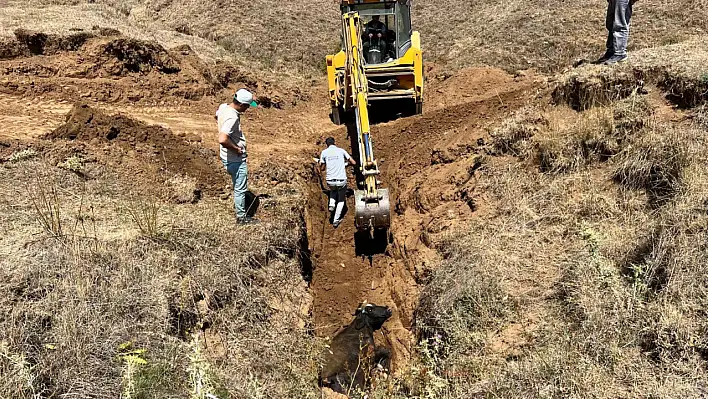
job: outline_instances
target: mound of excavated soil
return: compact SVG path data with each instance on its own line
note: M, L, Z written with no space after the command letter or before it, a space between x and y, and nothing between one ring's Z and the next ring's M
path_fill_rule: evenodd
M149 125L121 114L111 115L85 105L75 105L67 117L65 123L43 137L50 140L66 140L90 143L97 146L102 144L116 147L124 153L133 154L157 167L159 171L164 172L164 181L176 175L194 177L200 189L215 190L223 185L223 177L215 166L216 156L214 151L193 145L173 134L171 130L157 125Z
M28 31L23 29L17 29L14 33L15 39L0 42L0 59L9 59L23 57L28 57L34 55L53 55L62 52L79 50L88 40L94 37L93 33L81 32L75 34L64 36L48 34L41 32Z
M294 105L308 97L297 87L293 87L285 94L280 85L264 80L257 79L252 73L237 65L222 61L213 65L204 61L186 44L168 50L157 42L134 39L121 36L120 32L97 28L92 31L63 36L20 30L16 31L14 39L0 41L0 93L30 97L50 97L72 102L91 101L117 103L129 102L156 105L168 103L205 100L210 110L215 101L212 97L226 98L237 88L246 87L255 92L262 108L283 108L290 104Z
M153 70L164 73L175 73L180 71L179 65L164 48L155 42L148 42L140 40L127 38L120 38L109 41L102 48L102 56L99 55L104 70L110 74L116 76L121 76L131 72L147 73Z

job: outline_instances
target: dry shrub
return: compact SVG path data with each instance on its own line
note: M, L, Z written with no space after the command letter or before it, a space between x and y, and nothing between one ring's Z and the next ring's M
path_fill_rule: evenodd
M0 291L8 294L0 297L0 397L31 398L36 396L119 397L129 391L133 397L183 398L195 394L194 369L209 386L201 392L223 397L316 397L317 341L306 331L307 288L302 278L299 261L303 202L293 191L274 200L259 226L235 227L231 204L212 199L193 204L159 204L168 217L160 220L172 233L151 241L133 233L128 208L133 199L114 173L107 171L101 178L85 181L75 174L39 161L30 161L11 168L0 168L0 227L4 232L13 226L2 243L0 262ZM22 195L23 182L31 181L35 169L46 170L49 176L56 174L58 205L68 227L89 216L79 208L93 206L94 234L65 234L64 244L38 235L31 200ZM132 354L142 359L128 367L126 357Z
M491 154L510 154L525 159L533 160L543 172L558 173L565 173L579 169L596 162L604 162L622 151L628 144L632 136L639 135L652 124L653 107L645 96L632 95L628 98L605 107L599 107L579 113L564 108L541 110L531 107L524 108L502 123L500 127L491 131L492 145Z
M680 188L683 171L690 161L687 147L691 141L699 139L689 131L657 127L650 133L633 139L628 147L620 154L614 173L615 180L628 188L646 190L652 204L659 205L672 198Z
M43 181L38 178L27 186L28 196L32 203L36 218L39 223L46 232L57 238L62 237L63 233L62 224L61 208L56 183L52 181Z
M533 142L532 153L536 163L543 172L561 173L576 170L594 161L604 161L618 151L619 144L617 139L614 135L615 126L612 117L612 109L603 109L594 110L580 115L575 121L568 125L562 115L560 121L551 121L548 129L541 134L535 136Z
M152 198L148 199L144 198L137 198L130 201L129 205L126 208L131 220L143 236L151 238L157 238L161 236L160 227L160 209L161 205L156 198Z
M543 127L547 127L549 122L543 114L537 109L533 107L525 107L520 110L515 112L510 118L503 121L500 127L490 132L493 148L496 153L509 154L516 156L520 156L528 151L526 145L531 138Z
M633 95L628 98L606 107L596 108L577 114L570 114L562 111L545 113L548 121L547 127L535 133L525 157L532 157L542 172L565 173L579 169L594 163L607 161L625 148L634 136L642 135L646 127L652 125L653 108L646 97Z

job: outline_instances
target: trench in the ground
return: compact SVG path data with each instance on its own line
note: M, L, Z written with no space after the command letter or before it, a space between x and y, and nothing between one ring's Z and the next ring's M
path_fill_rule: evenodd
M438 227L451 225L451 219L468 219L474 211L462 191L466 188L456 184L455 175L466 175L468 180L475 169L475 153L484 146L488 127L541 96L542 91L537 80L503 78L493 91L481 84L490 78L482 72L474 76L463 91L480 88L469 100L429 111L422 115L372 127L375 151L381 166L383 186L389 189L392 208L391 235L385 244L357 239L353 218L353 198L348 196L348 213L339 228L334 229L328 221L327 199L323 179L315 167L308 188L308 203L306 209L307 234L312 263L311 291L313 296L312 321L317 336L332 337L336 330L352 321L352 313L362 301L392 307L393 315L376 335L377 344L388 346L393 352L392 371L403 370L411 358L415 341L413 326L420 289L416 279L427 272L439 259L433 242L425 238L426 231L434 220ZM350 150L356 146L354 126L327 132L336 139L339 146ZM437 150L447 155L436 163L433 157ZM350 177L349 188L356 188L356 178ZM418 207L421 198L425 198L429 206Z
M389 306L394 313L375 337L377 345L384 345L392 350L392 369L402 365L410 358L414 337L411 331L415 302L417 298L417 285L405 262L400 256L393 239L394 228L383 234L375 234L373 238L367 233L358 233L354 224L353 190L356 186L356 177L350 177L344 221L336 230L331 224L331 215L327 208L327 194L323 176L315 166L308 187L308 199L305 218L307 229L307 238L312 268L310 287L313 295L312 317L316 335L322 337L332 337L339 328L351 322L352 314L359 304L365 301L378 305ZM343 129L336 136L338 144L347 150L351 149L347 131Z

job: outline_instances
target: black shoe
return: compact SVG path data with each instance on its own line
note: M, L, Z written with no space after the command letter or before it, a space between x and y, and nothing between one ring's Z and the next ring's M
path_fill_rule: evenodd
M594 64L603 64L608 60L614 56L614 54L612 51L608 50L609 51L606 51L604 55L597 60L592 63Z
M239 218L237 219L237 223L240 225L255 225L260 223L261 222L257 219L249 217L244 217L246 218Z
M608 59L604 61L603 65L614 65L620 63L624 63L627 61L628 57L626 54L624 55L614 55Z

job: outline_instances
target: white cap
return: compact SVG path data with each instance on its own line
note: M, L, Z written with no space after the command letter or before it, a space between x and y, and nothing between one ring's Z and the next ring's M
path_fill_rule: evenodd
M249 91L245 89L239 89L234 96L234 101L243 104L248 104L253 107L257 107L257 103L253 100L253 94Z

